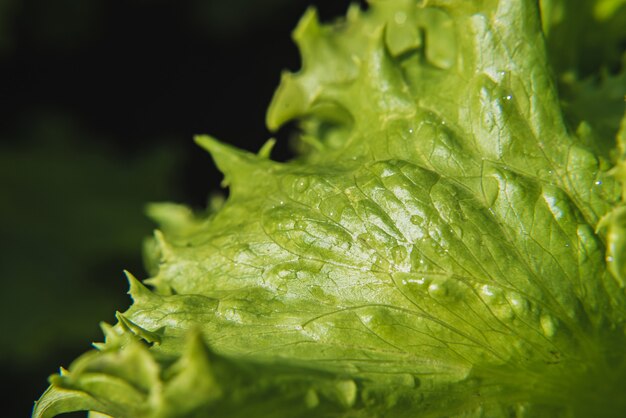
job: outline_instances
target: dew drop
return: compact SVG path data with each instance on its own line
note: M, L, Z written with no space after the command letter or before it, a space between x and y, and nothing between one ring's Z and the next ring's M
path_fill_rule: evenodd
M348 408L352 406L355 402L357 397L357 391L358 389L356 384L352 379L335 382L335 386L336 394L338 399L343 406Z
M399 11L394 15L395 24L396 22L398 25L402 25L406 22L407 18L407 16L405 12Z
M459 225L455 224L451 224L450 227L450 232L456 236L460 239L464 238L463 237L463 230Z
M307 223L303 221L297 221L294 226L296 230L303 231L305 231L307 226Z
M372 234L366 233L361 233L363 234L359 234L357 238L358 241L370 246L373 244L375 244L375 241L371 235Z
M449 296L449 290L446 281L439 281L439 280L431 283L428 287L428 291L429 295L435 299L443 299Z
M511 307L516 314L522 316L527 315L530 309L528 300L520 295L516 293L510 293L507 298Z
M270 223L270 228L271 232L282 232L291 229L292 223L284 220L275 220L274 218L274 222Z
M549 315L542 315L540 319L540 324L543 332L545 336L549 338L554 336L556 332L556 327L557 325L554 319Z
M218 315L225 319L225 320L238 323L242 323L242 319L235 305L232 301L220 300L217 310Z
M420 292L418 293L426 292L430 283L424 276L418 276L412 273L398 272L392 274L394 282L398 283L407 288L411 293Z
M437 242L441 241L442 238L441 231L440 227L436 225L432 224L428 226L428 235Z
M297 276L296 272L290 269L280 269L276 274L280 279L287 280L292 280L297 278Z
M301 193L307 190L309 186L310 182L309 178L307 177L301 177L297 179L296 180L294 184L294 188L296 191Z
M375 253L372 259L372 269L373 271L382 272L387 272L390 270L390 266L388 261L383 257Z
M410 218L410 222L415 225L421 225L424 223L424 219L421 216L417 215L412 215Z
M316 391L313 389L309 389L306 394L304 400L305 404L308 409L312 409L316 408L319 404L320 403L319 398Z
M346 202L344 200L341 196L335 196L330 198L322 200L319 205L319 211L326 216L336 222L340 221L344 210L346 206Z
M398 402L399 400L399 394L396 392L390 392L385 395L384 402L385 408L390 409L394 408Z
M392 248L391 252L392 258L394 262L396 265L400 264L407 258L408 254L407 249L403 246L396 246Z

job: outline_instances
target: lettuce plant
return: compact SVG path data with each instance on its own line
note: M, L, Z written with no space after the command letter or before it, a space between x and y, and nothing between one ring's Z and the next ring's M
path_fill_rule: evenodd
M266 123L273 130L294 119L300 121L301 151L295 160L282 164L269 159L272 140L252 155L202 135L195 140L211 153L231 193L225 203L206 216L196 216L183 206L168 204L151 206L150 213L162 226L146 249L151 275L145 285L128 273L133 304L113 326L103 325L106 341L51 378L51 385L35 406L34 417L47 418L67 411L84 410L120 417L626 417L626 292L626 207L623 203L626 139L623 102L624 76L599 69L616 64L607 52L586 81L576 65L585 53L570 45L547 49L551 34L577 33L566 20L579 15L574 2L550 1L375 0L366 11L351 6L344 21L320 26L313 10L307 12L293 34L302 54L303 67L297 74L285 73L269 109ZM623 1L596 1L589 10L596 22L624 19ZM615 52L624 31L607 33L605 50Z

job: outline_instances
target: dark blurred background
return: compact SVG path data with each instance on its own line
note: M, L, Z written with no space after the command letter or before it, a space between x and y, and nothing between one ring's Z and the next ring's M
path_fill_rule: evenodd
M221 178L207 154L192 143L192 135L205 132L254 152L271 136L264 126L265 112L283 69L297 70L300 57L289 35L307 6L316 5L323 20L344 14L349 0L0 0L0 365L2 380L0 416L29 416L33 402L47 386L46 378L101 339L98 321L114 322L114 310L125 310L130 302L122 269L126 268L145 279L141 256L142 241L155 226L144 215L145 203L165 200L186 203L201 211L211 191L218 190ZM289 158L289 128L279 132L274 158L282 160Z

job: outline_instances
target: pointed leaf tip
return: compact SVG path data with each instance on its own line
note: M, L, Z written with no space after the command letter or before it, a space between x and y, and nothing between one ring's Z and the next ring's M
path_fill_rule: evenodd
M303 41L304 40L311 37L315 37L320 31L320 27L319 18L317 10L314 6L309 6L305 12L298 23L292 34L292 38L302 49Z
M260 160L256 155L221 142L210 136L206 135L200 135L193 138L195 142L200 146L209 152L219 170L224 174L224 179L222 183L223 187L230 186L232 189L232 183L234 179L246 174L250 172L252 167Z
M270 159L271 153L276 143L276 139L274 138L269 138L263 145L260 149L257 154L260 158L266 159Z
M156 295L151 291L140 281L131 273L127 270L124 270L124 273L128 281L129 285L129 289L127 293L131 296L134 302L145 301L154 298Z
M159 256L159 262L166 262L172 260L174 256L174 252L172 247L168 241L166 240L165 236L161 230L155 229L153 233L154 237L154 241L155 241Z
M210 404L223 397L224 391L214 373L209 349L205 343L199 328L192 328L188 333L185 346L182 355L178 360L166 373L166 383L164 396L171 405L176 405L177 413L183 415L200 406Z
M276 132L283 124L304 114L310 106L311 101L307 93L302 87L297 77L289 72L283 72L281 76L281 81L273 97L268 109L266 116L266 125L271 132Z
M88 394L62 388L50 386L38 401L34 405L32 416L34 418L52 418L58 415L70 412L91 410L94 406L98 406L101 404Z
M150 344L161 344L161 334L164 328L161 328L155 331L149 331L135 323L128 318L123 314L118 311L115 316L123 327L130 332L136 336L144 340Z
M103 333L105 338L111 338L115 336L116 334L114 327L106 322L103 321L99 323L101 330Z

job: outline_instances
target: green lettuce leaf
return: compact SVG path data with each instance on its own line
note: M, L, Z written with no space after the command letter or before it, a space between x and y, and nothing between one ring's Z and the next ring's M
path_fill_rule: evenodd
M269 109L266 123L273 130L292 120L300 120L301 155L286 164L270 160L271 141L255 156L202 135L195 140L211 153L231 193L222 206L201 217L172 204L152 207L151 211L163 226L146 249L154 275L146 281L151 290L129 274L133 304L113 326L103 325L106 341L51 379L51 387L35 406L34 417L48 418L67 411L89 410L116 417L521 417L620 417L626 413L623 383L626 378L626 260L626 210L623 205L625 121L619 134L615 119L599 130L593 120L577 131L566 121L556 85L538 5L533 2L376 0L366 12L351 6L345 19L332 25L320 25L313 9L305 14L293 35L302 53L302 70L295 74L285 73ZM612 162L590 138L617 145Z

